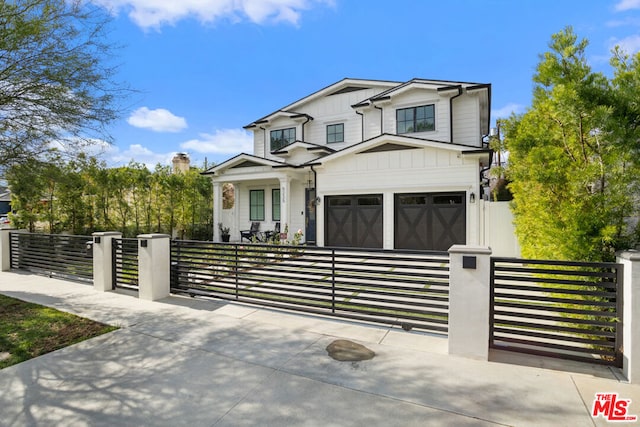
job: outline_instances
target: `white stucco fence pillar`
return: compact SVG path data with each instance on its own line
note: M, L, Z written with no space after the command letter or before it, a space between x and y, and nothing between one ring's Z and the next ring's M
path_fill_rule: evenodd
M629 250L617 253L617 262L623 264L624 269L623 276L622 292L623 304L622 322L623 334L623 373L629 382L635 384L640 384L640 251Z
M165 234L143 234L137 236L138 240L138 270L139 298L152 301L166 298L170 292L170 236Z
M113 290L113 261L112 251L113 239L118 239L122 237L122 233L118 232L97 232L92 233L93 241L93 285L95 290L102 292Z
M490 263L491 249L487 247L476 246L454 245L449 249L450 259L449 313L448 336L448 350L449 354L482 360L488 360L489 346L490 282Z
M1 271L9 271L11 268L11 251L10 232L15 232L15 229L0 229L0 263Z

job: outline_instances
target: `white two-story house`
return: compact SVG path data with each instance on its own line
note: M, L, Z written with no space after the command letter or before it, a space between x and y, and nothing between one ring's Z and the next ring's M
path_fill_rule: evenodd
M240 240L240 230L248 230L252 222L259 222L262 231L273 230L278 223L283 232L288 225L289 237L301 229L305 243L321 246L397 249L446 250L453 244L479 244L481 174L490 164L490 151L482 139L489 133L491 84L417 79L403 82L351 79L344 79L256 120L244 127L254 133L253 154L241 154L207 170L213 181L215 207L222 207L222 185L232 183L235 191L235 203L226 226L232 229L232 240ZM214 225L222 221L221 209L214 210ZM214 241L221 240L217 225L214 231Z

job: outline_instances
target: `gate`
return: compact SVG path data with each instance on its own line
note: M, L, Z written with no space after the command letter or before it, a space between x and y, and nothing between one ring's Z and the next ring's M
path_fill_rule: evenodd
M19 232L10 232L10 268L15 269L25 269L35 273L44 274L49 276L91 282L93 281L93 259L92 236L60 235Z
M112 289L125 289L138 291L138 239L132 238L127 238L115 239L112 240L112 256L113 274L112 272L113 282Z
M245 245L173 240L171 244L171 291L244 302L250 304L345 318L399 325L408 330L413 328L442 333L448 332L449 254L445 252L366 250L318 247L250 244Z
M622 265L614 263L592 263L533 260L494 257L491 261L490 347L498 349L622 367Z

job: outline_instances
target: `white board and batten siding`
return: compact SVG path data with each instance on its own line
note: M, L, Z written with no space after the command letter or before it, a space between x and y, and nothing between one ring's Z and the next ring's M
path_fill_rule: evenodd
M479 244L478 222L479 203L468 203L470 192L475 193L476 201L479 194L478 182L479 168L477 161L467 158L452 150L432 148L416 148L404 150L357 154L334 160L318 168L318 195L324 200L324 196L341 195L370 194L383 194L383 248L394 249L394 194L402 193L465 192L467 235L467 244ZM317 214L318 224L324 224L324 209L318 209ZM324 244L323 232L318 232L318 241L320 245Z
M326 134L327 125L344 123L344 143L328 144L332 149L339 150L362 140L362 117L350 106L381 92L387 87L375 87L377 88L366 89L335 95L330 95L319 98L312 99L295 107L295 112L306 114L314 118L304 125L304 141L319 145L328 145ZM283 116L277 118L262 126L266 129L254 128L254 155L279 160L279 158L270 154L270 134L272 130L284 129L292 127L296 127L296 140L302 140L302 124L305 120L304 118L295 120Z
M450 137L449 104L448 97L440 97L435 90L416 89L393 97L393 102L381 105L384 114L383 127L382 133L396 134L397 130L396 121L397 115L396 111L400 109L434 104L435 130L426 132L412 133L407 135L414 137L442 141L449 141ZM379 118L379 110L372 111L366 114ZM378 134L366 135L369 137L376 137L380 132L379 130Z
M377 88L375 89L366 89L340 94L326 96L316 100L311 101L307 104L300 107L306 113L312 116L315 119L305 125L305 141L320 145L327 145L336 150L342 149L349 145L362 141L362 117L356 113L351 106L356 104L361 101L381 92L385 88ZM327 144L327 137L326 133L328 125L344 123L344 142Z
M397 130L396 125L396 109L433 104L435 109L435 131L407 134L409 136L447 142L451 142L450 113L450 96L440 96L434 89L414 89L393 97L392 102L380 103L381 110L371 107L362 109L363 116L359 115L351 106L380 92L381 88L356 91L313 99L296 107L296 112L310 115L313 119L304 125L304 141L319 145L326 145L335 150L339 150L362 141L375 137L383 133L395 134ZM453 143L481 147L479 115L479 98L471 94L464 94L453 101L454 114L453 135ZM260 128L254 128L254 155L276 160L282 159L270 154L270 131L296 127L296 140L302 140L302 124L306 119L293 120L286 116L281 116ZM327 125L344 123L344 142L328 144L326 134Z
M482 143L480 129L480 112L479 97L472 95L466 95L453 100L454 117L453 128L453 143L465 145L481 147Z

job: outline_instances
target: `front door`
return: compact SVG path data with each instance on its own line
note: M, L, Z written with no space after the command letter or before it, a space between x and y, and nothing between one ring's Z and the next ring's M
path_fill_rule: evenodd
M316 192L315 187L311 189L306 189L305 194L305 202L306 207L305 209L306 213L305 218L305 241L310 244L316 244Z

